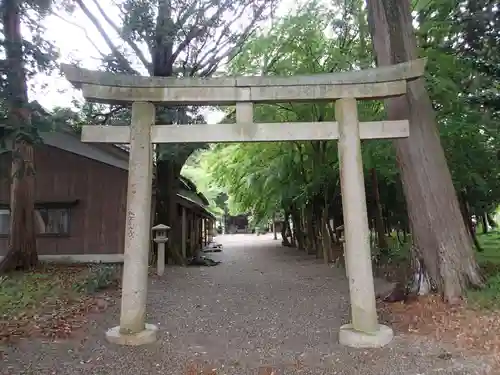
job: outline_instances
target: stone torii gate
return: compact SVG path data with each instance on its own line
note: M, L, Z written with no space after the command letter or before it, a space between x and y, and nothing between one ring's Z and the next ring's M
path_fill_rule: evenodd
M152 145L156 143L194 143L328 140L338 139L343 210L345 229L345 249L346 267L349 285L352 323L340 327L339 339L342 344L355 347L380 347L390 342L393 336L391 328L378 324L372 268L360 139L400 138L409 136L409 120L394 121L358 122L357 100L377 99L405 95L407 91L407 82L423 75L426 61L422 59L392 66L342 73L284 77L182 78L128 76L87 70L68 65L62 67L67 79L76 87L81 89L85 98L90 101L105 103L132 103L132 118L130 126L83 126L82 142L130 143L125 247L120 325L109 330L106 335L109 341L125 345L139 345L156 341L157 327L145 323L148 274L148 255L151 226L150 212L153 171ZM336 122L280 123L253 123L253 103L297 102L298 101L335 101ZM155 103L167 105L236 105L236 123L208 125L155 125Z

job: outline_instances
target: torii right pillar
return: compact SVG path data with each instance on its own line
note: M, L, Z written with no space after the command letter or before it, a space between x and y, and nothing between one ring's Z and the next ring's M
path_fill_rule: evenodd
M335 106L336 118L339 124L339 140L338 147L339 151L345 243L345 261L349 287L352 322L341 327L339 334L340 343L347 346L359 348L375 348L387 345L393 339L393 332L391 328L378 323L369 237L369 231L362 160L357 107L357 102L355 98L337 99Z

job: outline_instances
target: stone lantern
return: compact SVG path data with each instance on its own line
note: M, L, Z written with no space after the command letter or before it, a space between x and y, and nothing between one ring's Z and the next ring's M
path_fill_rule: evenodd
M152 228L153 234L153 240L158 244L157 253L157 274L160 276L164 274L165 266L165 243L169 240L167 235L170 228L169 226L162 224L158 224Z

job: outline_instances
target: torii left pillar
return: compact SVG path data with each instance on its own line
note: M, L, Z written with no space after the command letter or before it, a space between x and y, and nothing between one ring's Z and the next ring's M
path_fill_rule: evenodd
M118 344L136 346L155 342L157 338L157 327L151 324L145 324L148 276L148 255L150 246L152 181L153 176L152 161L151 127L155 120L155 108L152 103L140 102L134 102L132 106L132 120L130 128L130 143L126 221L124 259L122 286L122 296L120 325L109 330L106 334L108 341Z

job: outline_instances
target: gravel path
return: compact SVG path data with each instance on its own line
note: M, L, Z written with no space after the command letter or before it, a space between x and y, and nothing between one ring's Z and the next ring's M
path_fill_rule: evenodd
M270 236L234 235L217 238L224 246L224 253L210 255L224 262L219 266L199 268L168 267L164 277L151 279L148 300L148 322L160 326L159 341L153 345L135 348L113 346L104 340L104 331L118 323L118 304L107 310L105 314L97 315L82 337L60 342L25 341L2 350L4 355L0 362L0 374L55 374L59 375L94 374L112 374L127 375L156 374L195 375L194 366L207 370L216 369L211 375L260 374L264 375L305 374L373 375L400 374L424 375L431 374L488 374L486 361L452 352L451 359L443 359L444 349L436 343L413 337L397 336L387 348L372 350L353 350L338 345L337 330L348 318L347 284L342 269L327 266L293 249L285 249Z

